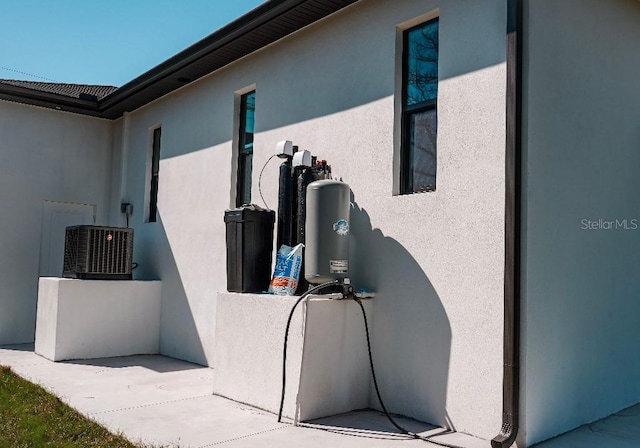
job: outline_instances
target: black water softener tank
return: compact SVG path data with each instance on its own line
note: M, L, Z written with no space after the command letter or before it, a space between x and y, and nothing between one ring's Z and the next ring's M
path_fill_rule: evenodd
M309 283L318 284L334 280L342 280L349 277L349 237L350 203L350 188L346 183L333 180L319 180L308 185L306 198L305 249L305 278Z

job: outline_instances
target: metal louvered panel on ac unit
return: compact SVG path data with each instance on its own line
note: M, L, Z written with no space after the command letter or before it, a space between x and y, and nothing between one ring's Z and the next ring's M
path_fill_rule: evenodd
M78 226L66 227L63 277L85 279L101 279L128 280L132 278L133 229L125 228L84 225Z

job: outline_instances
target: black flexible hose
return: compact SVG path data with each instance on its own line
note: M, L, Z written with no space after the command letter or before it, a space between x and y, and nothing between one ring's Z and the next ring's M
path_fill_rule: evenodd
M285 333L283 351L282 385L281 398L278 416L278 422L281 422L285 397L286 375L286 360L289 329L293 316L294 312L300 302L309 295L326 287L339 284L338 280L332 280L334 281L327 282L314 287L305 292L296 302L292 308L289 315L286 326Z
M369 330L368 321L364 307L361 301L358 297L353 297L354 301L360 306L362 312L365 328L367 347L372 377L376 394L383 412L389 421L401 432L413 438L447 448L465 448L457 445L443 443L420 435L408 430L397 423L390 414L383 402L377 381L372 355ZM302 295L300 297L293 306L290 312L286 325L283 352L282 387L280 404L278 416L278 422L281 422L285 397L286 379L286 359L289 329L293 316L295 310L301 301L311 294L326 287L339 284L338 280L324 283L310 289Z
M448 444L431 439L412 432L401 426L394 420L386 408L382 399L377 380L373 363L369 332L367 316L363 305L360 299L356 297L354 300L360 306L363 316L365 328L368 353L372 377L376 394L382 409L388 420L399 430L403 433L408 435L411 437L438 445L447 448L464 448L456 445Z

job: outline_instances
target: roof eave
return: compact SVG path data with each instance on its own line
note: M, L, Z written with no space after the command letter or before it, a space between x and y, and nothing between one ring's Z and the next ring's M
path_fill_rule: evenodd
M159 80L168 77L197 60L230 42L235 38L267 22L287 10L308 0L269 0L239 18L175 55L121 87L101 100L99 104L100 109L105 110ZM191 82L196 80L192 78Z
M4 84L0 84L0 99L3 100L53 109L60 110L98 117L102 117L102 113L98 110L96 101L90 101L72 97L15 86Z
M135 110L155 100L184 86L186 82L192 82L218 70L237 60L271 44L360 0L269 0L232 22L114 91L97 102L93 102L19 87L0 85L0 98L18 102L74 112L109 119L117 119L125 112Z

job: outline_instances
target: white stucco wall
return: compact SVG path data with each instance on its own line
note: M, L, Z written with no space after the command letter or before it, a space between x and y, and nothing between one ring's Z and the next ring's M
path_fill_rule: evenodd
M75 359L87 359L144 354L157 354L159 350L159 333L161 306L161 281L144 281L81 280L68 278L40 277L39 283L37 316L35 338L35 352L49 360L56 361Z
M390 410L486 438L494 436L500 428L502 364L504 165L504 121L506 4L502 1L447 2L410 0L395 2L366 0L130 114L126 195L134 204L136 278L162 278L163 309L160 341L162 353L205 364L213 362L216 292L226 290L223 211L234 203L234 93L256 86L256 130L254 151L253 200L259 202L257 175L278 141L286 138L330 162L336 175L350 184L356 198L352 218L354 281L377 291L372 337L379 380ZM398 141L395 95L400 93L397 76L399 25L440 15L440 62L438 158L438 192L394 197L394 149ZM150 128L162 124L159 206L160 222L144 224L147 155L150 143ZM263 193L270 207L276 207L278 161L272 161L263 175Z
M640 401L640 334L638 330L640 283L640 231L631 220L640 225L640 205L637 194L640 160L640 89L637 82L640 68L640 3L635 0L540 0L527 2L525 53L525 174L525 206L523 340L523 426L520 440L531 444L605 416ZM610 227L599 219L613 223L613 229L585 229L592 220L594 227ZM629 229L615 228L615 220L625 220Z
M126 226L126 216L121 213L120 203L130 201L123 193L126 188L122 178L127 166L122 164L126 159L123 160L123 152L124 126L125 118L120 118L113 121L111 157L111 169L110 188L109 221L108 225L119 226Z
M109 187L111 168L111 151L112 125L110 121L8 102L0 100L0 202L2 209L0 216L0 305L0 344L32 342L34 338L43 204L45 200L92 204L96 205L96 222L105 224L108 219Z
M282 382L282 360L283 340L288 316L292 307L297 301L298 297L231 293L222 293L218 295L213 386L213 393L236 401L254 406L277 414L279 410ZM283 407L283 417L294 419L300 381L306 308L307 304L303 302L297 308L290 325L287 354L287 382Z
M300 303L292 317L287 342L287 366L285 400L283 404L283 416L297 421L307 421L369 407L370 372L364 324L359 306L352 300L333 300L317 296L312 296ZM298 297L260 294L222 293L217 296L217 312L213 390L216 394L275 413L279 412L282 387L282 365L283 339L289 314ZM373 314L373 300L362 300L370 319Z

